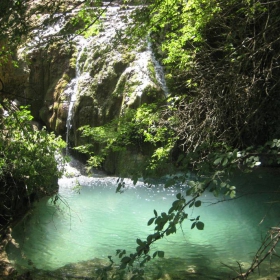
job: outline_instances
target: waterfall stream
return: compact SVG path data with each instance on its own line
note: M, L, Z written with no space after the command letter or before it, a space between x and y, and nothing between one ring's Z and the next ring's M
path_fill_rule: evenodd
M148 39L148 51L150 52L150 56L155 69L156 78L159 84L163 90L165 94L166 98L169 94L169 91L166 83L164 70L162 66L156 58L154 54L152 49L152 45L150 41Z
M67 147L66 152L68 156L69 154L69 136L72 125L71 125L73 113L73 109L75 104L76 99L78 90L79 82L80 79L85 79L90 76L88 72L83 72L82 70L82 66L81 57L83 53L85 48L89 45L91 40L88 39L88 40L81 36L80 36L76 38L77 46L77 54L75 71L76 75L67 86L64 92L69 99L69 105L67 118L66 123L66 139Z

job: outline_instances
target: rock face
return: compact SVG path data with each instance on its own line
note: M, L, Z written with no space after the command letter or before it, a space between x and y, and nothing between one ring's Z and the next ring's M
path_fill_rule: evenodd
M67 98L64 94L64 89L70 80L75 74L75 70L71 66L70 60L74 51L69 47L62 43L52 44L47 50L34 50L26 54L26 58L29 62L29 74L28 87L26 90L26 97L30 100L32 114L36 120L43 122L48 128L60 135L65 135L66 131L66 127L65 124L68 112Z
M101 27L98 34L87 38L78 36L69 44L65 42L57 42L42 48L30 48L23 46L19 51L19 59L25 66L26 80L24 94L22 101L31 104L31 110L35 120L43 123L47 128L64 137L68 141L70 148L83 144L85 140L81 136L78 129L84 125L95 126L101 126L126 113L128 108L137 109L142 103L149 103L166 97L156 73L155 62L150 48L146 41L140 42L137 50L130 50L124 45L117 41L118 30L122 30L126 27L122 19L129 10L122 10L118 7L109 7L101 23ZM108 170L111 174L117 172L116 168L109 164ZM128 155L131 157L131 150Z

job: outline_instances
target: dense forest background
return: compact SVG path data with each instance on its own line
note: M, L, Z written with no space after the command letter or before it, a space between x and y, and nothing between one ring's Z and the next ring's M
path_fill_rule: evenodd
M155 233L144 242L138 241L139 248L134 256L123 256L123 268L129 266L136 258L143 257L143 263L150 261L149 246L158 239L176 232L176 227L188 217L184 210L190 205L200 206L199 196L208 188L216 195L235 197L236 189L227 180L228 175L238 169L245 171L262 166L279 166L280 116L278 110L280 103L279 72L280 54L280 5L279 1L242 0L212 1L202 0L108 1L104 2L91 0L71 1L64 0L54 1L43 0L39 1L2 0L0 6L0 66L2 70L0 78L0 124L1 128L0 143L0 197L3 203L0 208L0 229L3 238L11 223L18 218L19 212L39 196L56 192L56 178L62 174L57 168L55 157L57 150L66 147L60 137L49 131L34 128L28 106L19 110L13 100L17 98L23 98L23 87L11 76L6 80L3 69L20 69L15 53L23 42L35 40L34 30L46 29L48 25L57 21L59 14L68 20L68 33L47 37L43 47L54 44L70 44L71 38L86 33L97 24L102 13L106 13L106 5L121 5L123 9L132 4L134 9L127 19L128 28L117 33L116 44L126 43L133 50L139 42L147 39L151 44L156 57L164 67L168 91L168 95L131 110L124 116L99 127L81 127L81 134L95 144L76 147L77 152L86 154L89 166L101 167L107 157L131 146L137 147L139 152L148 149L150 153L144 152L145 160L134 169L119 175L131 176L135 182L142 176L149 185L150 178L167 174L172 176L166 183L166 187L188 181L191 187L186 194L180 194L165 218L155 215L148 224L155 224ZM190 181L189 170L203 178L198 182ZM198 220L193 223L199 230L203 230L204 224ZM261 263L257 260L246 274L251 272ZM121 179L116 190L121 191L124 185ZM71 13L78 8L80 12L76 14ZM36 115L35 121L43 122ZM26 99L27 105L33 101ZM51 15L44 19L43 14ZM177 177L178 170L183 173ZM99 145L98 153L95 146ZM191 200L186 199L191 194ZM276 234L279 238L279 228Z

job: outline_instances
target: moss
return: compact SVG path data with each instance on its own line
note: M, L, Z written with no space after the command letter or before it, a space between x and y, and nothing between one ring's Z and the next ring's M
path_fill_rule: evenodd
M84 62L86 61L88 56L88 51L86 47L85 50L84 48L81 54L79 59L79 63Z
M69 61L69 67L73 69L77 68L76 67L77 59L77 53L78 55L77 50L75 47L75 50L73 54L72 55L72 56Z
M55 131L58 133L64 130L65 130L65 123L59 118L57 118L56 121L55 127Z
M54 83L52 87L49 88L49 92L51 93L52 92L52 88L55 86L54 90L53 91L53 98L54 100L58 100L60 98L61 94L63 94L68 83L67 79L66 81L62 76L62 78L58 80L58 81ZM64 74L63 75L64 77Z
M127 79L127 75L122 75L118 81L118 82L114 91L112 94L114 96L119 97L117 96L121 96L123 95L126 84Z
M54 102L53 109L55 111L57 111L59 106L59 103L58 102Z
M71 58L69 62L69 66L70 68L75 69L76 67L77 57L75 56Z
M139 74L135 73L130 78L126 84L126 94L130 97L135 94L135 90L140 84L141 86L141 82L139 80L138 75Z
M58 108L58 112L57 110L59 118L66 120L67 119L68 111L68 105L67 107L65 103L59 103Z
M149 76L154 83L156 84L158 83L156 77L156 73L154 65L152 62L152 61L149 60L148 62L148 66Z
M128 64L134 61L136 56L136 54L131 52L127 52L129 51L126 52L122 54L122 59L123 63Z
M64 73L63 74L62 79L65 80L68 84L70 82L70 78L68 74Z
M155 87L155 86L151 84L152 85L148 85L143 91L142 95L145 95L150 97L159 98L159 96L162 92L161 88L159 87Z

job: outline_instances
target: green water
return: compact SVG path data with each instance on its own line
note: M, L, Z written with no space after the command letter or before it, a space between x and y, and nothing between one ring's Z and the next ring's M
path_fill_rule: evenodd
M59 193L62 199L54 205L51 199L45 199L37 203L31 214L13 229L13 237L19 245L19 249L10 244L8 250L9 258L20 271L29 270L40 270L49 271L49 275L70 274L87 275L94 265L106 263L109 255L114 256L117 249L125 249L129 252L133 252L137 246L135 242L136 238L144 239L149 234L153 233L152 226L147 227L147 222L153 215L153 210L156 209L158 213L167 212L180 189L175 188L165 189L161 186L149 189L139 183L135 188L128 180L128 189L122 194L116 194L117 179L109 177L99 178L86 178L81 176L78 180L81 185L80 192L74 191L73 187L76 183L76 179L61 179ZM204 230L190 229L191 221L186 221L178 233L158 242L151 250L165 250L165 258L153 261L148 268L148 279L168 279L166 275L172 279L227 279L235 273L221 263L236 267L238 261L247 268L260 244L261 238L270 227L279 225L280 211L279 203L275 204L267 203L279 199L279 192L270 193L271 190L280 191L280 177L276 174L269 172L258 172L252 175L244 176L237 175L234 179L240 194L251 191L258 194L247 195L239 199L215 204L216 200L211 193L204 194L202 198L203 203L201 207L187 210L190 217L200 216L205 225ZM268 262L263 264L261 271L263 276L269 274L276 279L279 259L273 260L272 266ZM254 274L252 279L259 279L258 275ZM61 279L57 278L41 278L37 279ZM259 224L265 215L264 221Z

